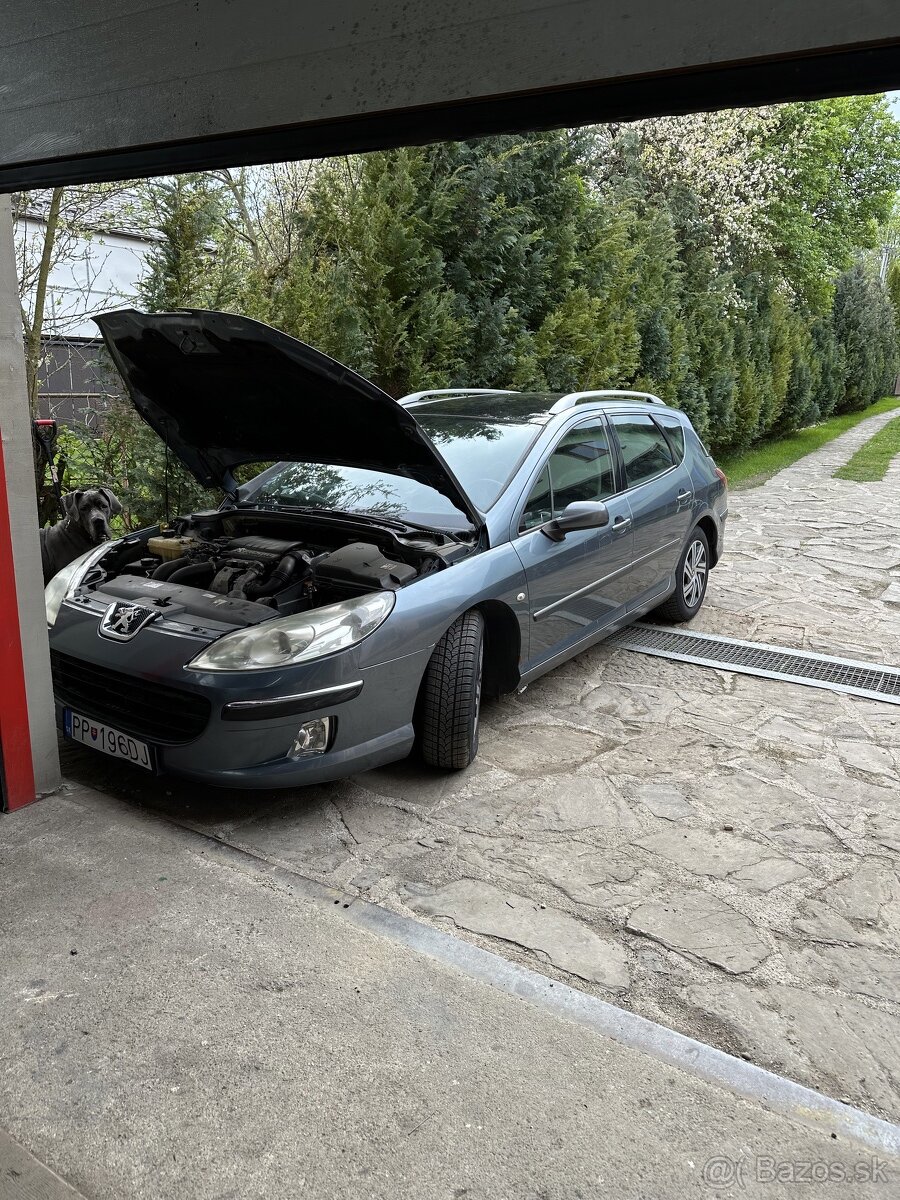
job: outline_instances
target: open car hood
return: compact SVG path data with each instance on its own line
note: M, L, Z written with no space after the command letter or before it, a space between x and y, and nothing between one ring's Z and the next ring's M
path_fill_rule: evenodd
M202 484L234 493L233 468L239 464L282 460L350 466L411 477L444 494L479 529L485 522L437 450L410 413L377 386L321 352L259 321L215 311L188 310L154 315L127 308L94 318L137 411Z

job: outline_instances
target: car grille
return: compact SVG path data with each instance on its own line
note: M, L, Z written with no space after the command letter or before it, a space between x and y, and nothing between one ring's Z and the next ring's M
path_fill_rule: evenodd
M122 673L53 651L50 656L56 699L61 703L127 733L154 741L175 744L189 742L202 733L209 719L211 706L205 697L173 687Z

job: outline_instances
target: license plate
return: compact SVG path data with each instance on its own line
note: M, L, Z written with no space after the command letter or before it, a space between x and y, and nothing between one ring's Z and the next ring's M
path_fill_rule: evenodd
M66 708L64 714L64 727L66 736L72 740L91 747L115 758L127 761L148 770L154 770L151 748L145 743L102 723Z

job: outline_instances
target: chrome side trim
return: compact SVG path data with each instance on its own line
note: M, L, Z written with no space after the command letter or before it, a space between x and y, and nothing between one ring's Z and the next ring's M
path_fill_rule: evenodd
M669 541L624 566L577 590L537 611L532 615L535 621L543 618L572 600L588 594L595 590L603 584L621 575L648 560L658 555L672 546L680 543L681 539L677 538Z
M363 680L356 680L342 684L304 693L242 701L232 701L226 707L232 711L258 710L273 706L297 702L297 703L332 697L338 693L362 688Z
M593 627L575 642L556 652L552 655L539 661L521 674L518 690L522 690L536 679L577 655L590 646L600 641L604 641L624 626L630 624L635 618L633 613L625 613L598 627ZM641 615L653 606L649 605L641 611Z

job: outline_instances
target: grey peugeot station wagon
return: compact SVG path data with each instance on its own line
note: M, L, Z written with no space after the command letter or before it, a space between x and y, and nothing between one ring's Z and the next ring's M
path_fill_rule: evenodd
M481 695L514 691L651 609L670 621L690 620L703 603L709 572L722 555L727 484L684 414L641 392L587 392L559 395L464 389L416 393L398 402L350 369L273 328L240 316L196 310L151 315L124 309L97 318L104 341L138 412L202 484L224 492L222 505L94 547L54 577L45 590L58 723L67 737L148 770L234 787L294 786L329 780L402 758L417 747L426 764L464 769L477 753ZM238 465L273 463L246 483L235 482Z

